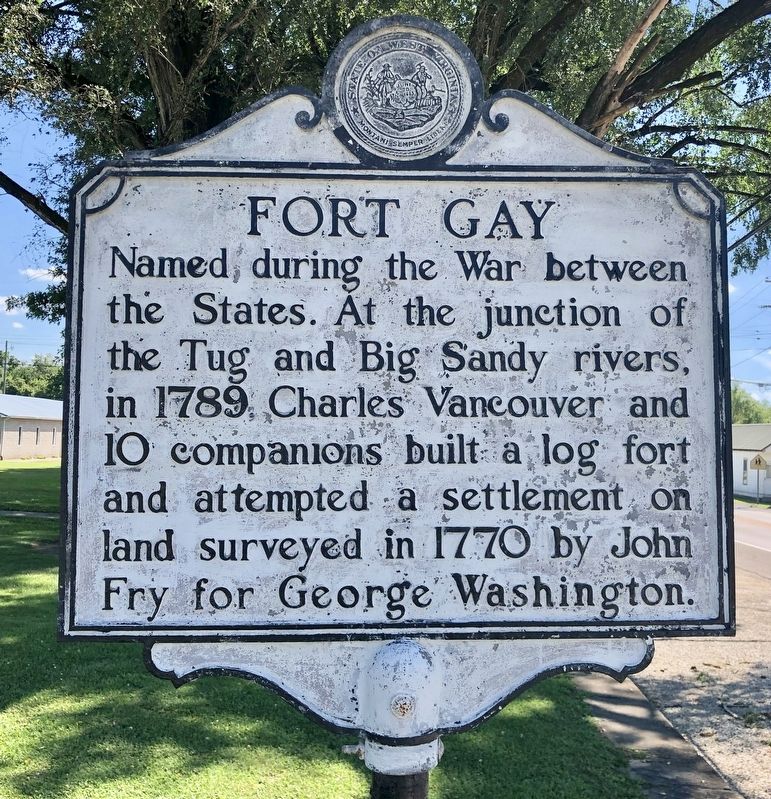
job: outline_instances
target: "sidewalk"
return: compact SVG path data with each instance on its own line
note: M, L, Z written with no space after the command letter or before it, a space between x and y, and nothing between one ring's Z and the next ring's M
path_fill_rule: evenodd
M585 701L604 734L630 757L629 768L632 775L642 783L646 796L650 799L741 799L743 795L734 790L713 768L688 741L683 738L630 680L620 684L611 678L600 674L588 674L574 678L577 686L587 694Z
M771 799L771 580L737 569L737 638L709 638L657 639L655 657L648 668L622 685L601 674L577 677L578 686L588 693L587 702L607 735L631 754L630 770L647 786L649 797L708 799Z

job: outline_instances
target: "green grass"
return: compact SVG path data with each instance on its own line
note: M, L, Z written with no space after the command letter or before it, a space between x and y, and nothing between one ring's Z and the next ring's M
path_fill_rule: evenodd
M754 496L744 495L734 495L733 499L735 507L744 508L760 508L767 509L771 508L771 501L765 498L761 498L759 502Z
M360 762L339 753L342 744L355 742L355 736L336 735L314 724L268 690L252 682L226 677L206 677L178 689L145 671L139 644L56 642L57 528L55 521L0 517L0 798L5 799L342 799L366 799L370 777ZM624 756L602 737L569 679L561 678L543 682L473 732L447 736L445 756L431 777L430 799L533 799L642 799L638 786L627 776ZM47 480L40 470L28 470L27 492Z
M57 458L45 460L22 460L0 461L0 510L23 510L54 513L59 512L60 496L60 462Z

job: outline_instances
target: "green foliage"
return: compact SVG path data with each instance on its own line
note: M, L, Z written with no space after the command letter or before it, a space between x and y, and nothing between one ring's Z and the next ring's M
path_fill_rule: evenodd
M732 424L748 424L771 423L771 405L754 398L744 389L737 385L733 385L731 392L731 402Z
M650 4L649 0L636 0L632 2L620 2L616 0L601 0L601 2L588 4L586 10L571 28L563 31L553 46L554 56L544 64L544 78L547 83L547 89L533 92L537 99L552 107L565 117L572 120L578 118L583 105L602 72L609 67L614 56L635 23ZM686 35L692 17L685 5L674 3L653 27L652 32L663 36L662 51L672 47ZM628 140L622 133L623 124L611 136L617 144L638 151L642 149L639 143Z
M63 367L61 358L49 355L35 355L31 362L22 362L14 356L9 354L7 366L5 394L38 397L61 400L63 396ZM0 351L0 382L2 379L5 354Z
M738 0L726 8L706 0L673 0L649 26L643 23L649 0L421 0L289 0L254 3L249 0L76 0L67 3L47 0L0 1L0 103L32 109L66 137L66 145L42 183L50 205L63 214L67 206L66 188L97 161L181 141L215 126L281 86L300 85L318 93L323 69L333 49L351 28L368 19L400 13L420 14L444 24L468 43L481 66L488 89L514 88L532 92L539 100L619 146L700 169L725 193L730 216L738 216L730 238L757 231L733 253L735 269L752 269L769 251L771 227L762 227L771 217L771 31L767 0ZM61 284L23 298L31 315L53 321L62 315L64 290ZM62 271L63 248L52 254L49 266ZM718 20L718 35L699 39L702 30ZM668 56L680 52L677 69L666 69ZM738 7L742 21L733 23L729 15Z
M50 513L58 513L60 505L60 467L57 459L27 459L23 460L5 460L0 467L0 510L27 511Z

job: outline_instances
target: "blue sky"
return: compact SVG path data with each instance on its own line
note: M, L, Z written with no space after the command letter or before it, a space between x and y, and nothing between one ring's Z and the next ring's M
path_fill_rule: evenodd
M729 307L731 338L731 377L752 382L740 382L741 386L755 396L771 402L771 262L766 258L753 273L742 273L729 279ZM756 385L765 381L767 385ZM729 244L732 239L729 234Z
M41 237L53 237L40 222L15 199L0 192L0 298L42 288L50 281L48 274L48 253ZM41 128L40 121L17 114L12 115L0 110L0 169L30 190L41 191L31 183L35 170L28 165L47 162L58 146L56 135ZM34 354L56 354L62 343L61 330L63 326L26 318L23 311L6 312L4 300L0 299L0 349L8 342L9 352L22 360L30 360Z
M771 402L771 262L767 258L754 273L743 273L730 278L730 304L732 377L747 381L740 384L755 396ZM36 234L46 236L45 227L15 199L0 192L0 298L29 291L45 285L47 281L47 251L41 242L35 243ZM58 147L57 136L47 130L35 119L0 111L0 168L23 185L33 189L34 164L45 163ZM7 339L11 353L26 361L36 353L55 353L61 345L61 326L29 319L22 312L8 313L0 300L0 348ZM729 234L729 244L739 234Z

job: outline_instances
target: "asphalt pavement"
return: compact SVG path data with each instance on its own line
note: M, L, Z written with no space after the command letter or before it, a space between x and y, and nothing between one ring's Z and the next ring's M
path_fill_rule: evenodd
M771 510L760 507L742 507L735 507L734 514L736 563L737 567L751 572L757 575L771 579Z

